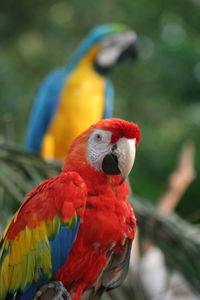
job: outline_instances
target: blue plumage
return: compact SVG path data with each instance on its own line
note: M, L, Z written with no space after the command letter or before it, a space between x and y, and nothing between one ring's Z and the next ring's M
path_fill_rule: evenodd
M114 100L114 89L111 81L109 80L106 81L105 97L106 101L105 102L105 106L103 118L111 118L113 114Z
M36 153L38 153L45 133L53 117L57 107L59 103L59 96L67 76L67 72L63 69L57 70L53 72L44 80L39 89L37 94L36 99L31 112L30 118L27 129L27 133L25 143L25 148L29 151Z
M65 262L67 259L77 234L80 224L80 218L79 218L76 225L71 229L70 230L63 226L60 227L60 231L56 238L52 241L50 243L51 248L52 266L52 274L55 275L59 269Z
M17 300L27 300L32 299L35 294L37 290L37 286L40 286L35 284L37 283L32 283L22 292L24 293L19 293L17 297ZM40 283L43 284L43 282Z
M69 255L70 251L72 247L78 231L80 224L80 218L78 218L76 224L72 229L68 229L64 226L60 226L60 229L58 234L55 239L49 241L50 248L51 252L52 266L52 278L57 272L61 266L63 266L67 259ZM18 291L17 296L17 300L27 300L32 299L32 298L35 294L38 288L39 287L45 283L49 281L49 280L46 276L42 270L41 270L39 279L37 282L33 282L27 286L25 288L22 292ZM9 293L7 297L11 296L12 297L13 297L13 293Z

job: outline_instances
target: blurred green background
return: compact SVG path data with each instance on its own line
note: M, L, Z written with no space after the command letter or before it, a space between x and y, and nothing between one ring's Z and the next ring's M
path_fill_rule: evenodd
M188 190L178 207L178 212L189 220L195 222L200 222L200 191L199 186L200 154L200 12L200 0L170 0L166 1L128 0L103 0L98 2L90 0L80 1L48 0L10 1L1 3L0 18L0 76L1 80L0 91L0 141L13 142L23 146L26 124L35 93L41 81L48 72L57 67L65 66L82 38L96 25L109 22L120 22L128 25L138 33L140 52L140 60L136 63L126 62L116 67L110 75L115 87L116 97L114 116L134 121L140 125L143 137L138 152L135 167L131 178L133 189L135 193L156 203L166 186L168 176L176 165L178 155L182 145L185 141L190 140L195 143L197 177Z

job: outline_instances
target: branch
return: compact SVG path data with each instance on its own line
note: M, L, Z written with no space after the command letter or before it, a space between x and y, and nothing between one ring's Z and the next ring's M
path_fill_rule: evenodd
M195 178L196 176L196 172L194 168L194 160L195 150L194 145L195 144L186 142L183 146L180 153L179 158L178 166L174 171L169 177L168 182L168 186L165 192L162 197L161 197L157 207L159 212L166 214L173 212L183 195L191 183Z

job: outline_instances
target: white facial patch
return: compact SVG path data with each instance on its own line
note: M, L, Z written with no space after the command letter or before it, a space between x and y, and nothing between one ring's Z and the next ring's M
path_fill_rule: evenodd
M90 136L88 140L88 145L87 160L92 167L99 171L103 171L102 170L101 168L103 160L106 154L108 154L110 152L112 145L110 145L112 132L108 131L107 131L99 129L95 129Z
M132 31L128 31L128 32L116 34L110 37L108 37L104 40L103 41L101 45L101 49L96 59L99 65L103 67L110 66L114 65L120 55L123 51L125 49L132 43L137 39L136 33Z

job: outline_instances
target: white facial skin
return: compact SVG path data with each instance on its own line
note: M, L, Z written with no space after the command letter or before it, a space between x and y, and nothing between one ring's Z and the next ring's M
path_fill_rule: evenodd
M88 142L88 148L87 159L91 166L92 166L99 171L102 171L102 168L101 168L103 160L106 155L106 154L110 153L112 146L111 144L110 146L111 137L112 133L111 132L98 129L95 129L91 135L90 136Z
M129 32L116 34L111 37L108 37L104 40L103 41L101 45L101 49L98 55L97 56L96 60L99 65L103 67L109 67L115 64L120 55L128 46L136 41L137 37L136 33L133 31L127 31Z
M136 139L128 139L124 137L119 139L116 144L117 147L112 151L113 144L111 144L111 140L112 132L99 129L95 129L90 136L88 140L88 146L87 159L90 165L99 171L103 172L102 167L103 159L107 154L112 153L117 156L118 160L118 166L121 173L122 177L126 178L131 170L133 166L135 158L136 146Z

